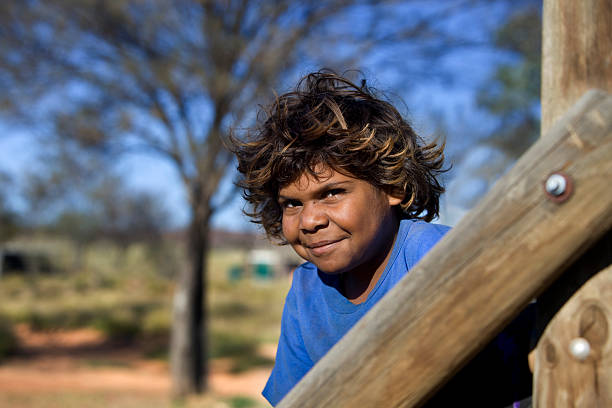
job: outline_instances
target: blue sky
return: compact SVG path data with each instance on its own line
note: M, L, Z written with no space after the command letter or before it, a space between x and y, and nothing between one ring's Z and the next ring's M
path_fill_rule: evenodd
M464 152L469 145L474 143L477 135L481 137L493 129L493 122L474 105L474 90L461 85L447 86L435 83L430 84L424 83L414 88L409 97L404 98L408 106L410 119L421 134L430 136L434 131L436 123L434 115L441 115L449 123L448 151L452 157L458 152ZM126 176L128 184L134 189L154 192L171 212L173 225L184 225L189 218L183 186L174 168L168 163L156 157L141 154L122 157L117 168ZM18 186L22 182L24 176L37 159L35 139L26 129L5 125L0 125L0 132L4 133L0 140L0 170L10 174ZM238 197L217 213L213 220L213 226L237 230L249 228L249 223L241 213L244 202ZM462 193L482 193L482 184L475 180L465 185L469 190ZM476 166L486 155L486 150L473 148L478 152L469 156L469 161L474 161ZM221 187L223 191L230 191L234 174L228 174ZM451 183L454 176L461 173L461 168L455 167L446 183ZM449 214L441 221L454 224L457 215ZM453 197L449 197L443 201L443 213L448 210L449 201ZM378 86L384 86L384 78L377 78ZM13 200L18 209L22 206L20 202ZM477 123L479 129L469 129Z
M399 94L407 104L409 118L419 132L425 136L431 135L442 119L447 132L447 154L456 161L451 162L454 167L445 179L449 192L442 201L442 222L453 224L466 209L462 203L469 202L469 195L480 195L490 187L487 183L472 177L474 166L483 161L491 160L491 151L478 146L478 141L493 131L495 122L475 105L475 94L490 75L497 64L511 60L512 56L486 48L466 48L448 54L436 62L436 68L451 74L445 77L423 73L412 78L393 68L402 64L410 56L388 47L359 66L377 88ZM173 225L183 225L190 219L184 189L175 170L171 165L157 157L141 155L130 155L122 158L117 165L126 178L128 185L134 189L154 192L170 211ZM0 171L11 175L18 187L23 181L23 177L36 161L37 145L29 130L0 122ZM461 16L448 23L447 29L476 39L484 35L499 22L504 13L503 9L485 10L488 18L484 19L474 15ZM213 220L213 226L236 230L249 228L249 223L241 213L243 201L238 197L218 212ZM228 174L221 187L222 192L231 190L234 174ZM24 208L15 195L9 195L13 204L18 210Z

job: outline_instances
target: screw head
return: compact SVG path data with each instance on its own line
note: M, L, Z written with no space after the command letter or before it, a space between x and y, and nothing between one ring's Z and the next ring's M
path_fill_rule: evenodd
M591 348L589 342L583 338L579 337L572 340L569 345L570 352L577 360L583 361L589 356Z
M548 199L558 204L560 204L568 200L572 195L574 187L572 178L567 174L562 171L556 171L548 176L542 184L544 190Z
M566 179L563 175L555 173L555 174L550 175L546 181L545 186L546 191L550 194L554 196L560 196L565 192L567 187L567 183Z

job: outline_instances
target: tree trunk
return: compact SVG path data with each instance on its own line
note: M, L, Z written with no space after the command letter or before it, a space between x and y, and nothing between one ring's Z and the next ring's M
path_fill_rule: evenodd
M208 370L207 359L208 340L207 329L206 294L206 256L208 248L208 239L210 212L208 204L193 200L192 204L194 208L191 224L189 230L187 247L188 265L180 271L174 297L170 355L171 372L173 384L173 394L178 397L193 393L200 393L206 391Z
M4 251L2 247L0 245L0 278L1 278L3 273L4 259Z

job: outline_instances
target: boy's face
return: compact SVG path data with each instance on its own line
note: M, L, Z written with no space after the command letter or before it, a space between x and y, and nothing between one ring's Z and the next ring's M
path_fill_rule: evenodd
M399 204L402 199L390 196L368 182L345 175L330 168L321 166L317 170L321 176L317 179L306 173L295 182L279 189L279 203L283 209L282 222L283 235L296 252L305 259L313 263L323 272L333 274L356 271L365 268L379 268L381 262L386 260L391 250L398 222L392 207Z

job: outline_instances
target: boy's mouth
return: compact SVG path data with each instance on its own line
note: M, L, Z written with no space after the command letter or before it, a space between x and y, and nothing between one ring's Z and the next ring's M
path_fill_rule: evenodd
M328 240L320 241L304 245L308 249L309 249L312 254L316 256L321 256L333 250L339 242L343 240L344 238L333 240Z

